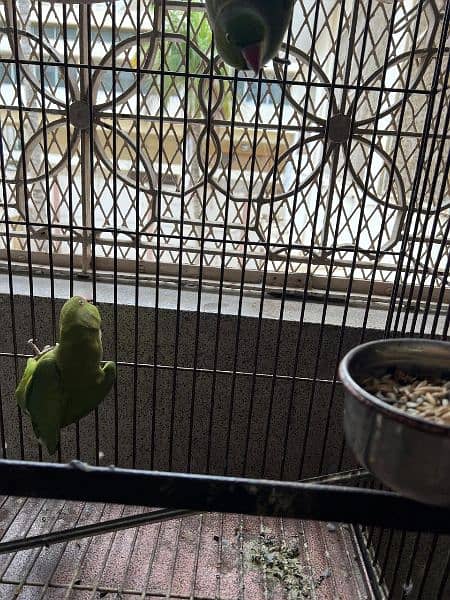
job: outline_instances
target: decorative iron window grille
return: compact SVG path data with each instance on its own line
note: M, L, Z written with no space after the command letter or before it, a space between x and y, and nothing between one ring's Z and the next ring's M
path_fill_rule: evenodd
M441 116L449 113L449 95L444 59L437 60L444 0L300 1L296 4L292 24L278 57L256 77L228 69L215 54L203 3L192 0L120 1L89 5L5 0L0 8L0 114L2 149L1 259L70 269L154 273L221 280L301 288L307 285L347 291L350 280L355 291L388 294L400 276L409 285L439 289L447 271L450 186L446 162L450 149L448 125Z

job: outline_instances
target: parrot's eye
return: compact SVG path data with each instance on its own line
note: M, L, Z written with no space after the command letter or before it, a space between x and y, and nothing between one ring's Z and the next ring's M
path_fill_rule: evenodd
M79 302L80 305L83 305L83 300L80 299Z

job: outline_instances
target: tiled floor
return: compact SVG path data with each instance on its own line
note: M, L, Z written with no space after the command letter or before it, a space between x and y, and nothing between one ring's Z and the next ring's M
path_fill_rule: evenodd
M369 597L353 547L348 528L313 522L283 521L279 519L263 519L234 515L209 514L190 517L58 544L48 547L0 555L0 600L92 600L102 598L113 600L149 599L204 600L314 599L321 600L361 600ZM3 541L142 512L147 509L109 505L27 499L7 497L0 499L0 533ZM252 561L252 552L258 552L263 539L271 539L276 548L283 539L288 546L298 548L298 561L302 575L301 585L287 590L286 585L273 578L270 570Z

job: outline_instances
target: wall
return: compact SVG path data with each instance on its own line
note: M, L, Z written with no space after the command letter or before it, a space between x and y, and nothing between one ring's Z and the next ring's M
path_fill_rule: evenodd
M155 327L154 288L140 289L138 311L134 309L134 287L122 284L118 289L117 326L117 360L121 362L118 369L117 397L113 392L98 409L98 421L93 414L82 420L79 429L79 457L94 464L97 450L103 452L98 463L161 469L294 479L338 470L343 440L342 422L343 406L342 390L339 384L334 389L331 383L339 356L360 342L364 309L351 306L346 316L346 327L342 329L343 309L337 305L328 307L322 328L323 307L321 303L306 302L295 385L292 378L298 340L301 300L287 300L277 356L280 299L268 297L265 303L256 363L258 376L253 377L258 333L259 299L247 295L242 306L242 316L238 320L236 298L228 295L223 296L222 313L217 341L217 294L207 291L203 294L200 319L197 323L196 290L182 290L178 337L177 329L176 292L165 286L159 291L157 369L153 368ZM14 342L11 306L14 310L15 335L18 354L30 353L25 341L31 337L31 302L26 278L15 277L13 304L7 291L8 282L0 277L0 312L3 326L0 332L0 384L3 425L0 442L6 441L8 458L21 458L20 421L13 396L16 379L15 359L2 353L14 353ZM401 598L404 586L408 589L408 572L415 534L407 534L403 551L398 555L402 532L376 529L368 544L378 570L386 570L384 582L392 587L392 598ZM411 577L413 588L408 598L419 598L422 574L429 569L422 599L436 599L450 545L447 537L440 537L428 567L427 563L432 547L432 536L424 535L419 538ZM40 346L52 341L52 308L46 279L34 278L35 335ZM97 290L103 321L105 358L114 358L114 306L106 300L111 298L111 285L99 283ZM77 457L76 427L72 426L63 431L61 460L69 461ZM24 458L37 460L40 455L26 416L22 421ZM381 337L385 314L381 310L371 309L365 340ZM55 317L68 294L67 282L56 280ZM344 452L343 469L356 466L348 450ZM89 294L89 283L76 282L76 292ZM196 332L198 339L197 374L193 377ZM238 322L239 342L236 356L237 376L233 376ZM17 362L17 374L21 374L26 358L20 357ZM178 365L175 388L173 366L176 360ZM291 394L292 404L289 426L287 420ZM231 411L233 383L235 387L233 406ZM329 415L329 432L324 434ZM156 376L156 396L152 395ZM213 368L218 372L214 384ZM272 375L276 369L278 376L274 381ZM267 439L265 465L263 459ZM325 444L321 470L322 448Z
M291 300L286 305L277 360L279 299L267 298L257 353L259 299L248 297L238 320L234 297L224 297L218 337L215 293L204 294L201 317L197 323L195 291L184 291L177 335L177 312L173 307L173 290L161 290L159 301L157 359L158 368L154 368L155 311L150 288L141 288L142 299L137 314L132 304L134 296L131 286L122 286L119 293L127 299L117 307L117 358L118 362L117 397L113 392L98 409L98 421L93 414L82 420L79 427L80 458L95 463L97 450L103 453L99 463L183 471L223 473L293 479L334 471L338 468L343 442L342 422L343 402L341 385L331 385L338 358L340 332L338 311L331 312L321 333L319 305L308 304L302 329L296 379L292 379L299 329L298 319L303 302ZM14 353L14 329L18 354L30 354L26 341L32 336L32 305L26 289L26 279L15 278L15 288L25 293L14 293L14 328L9 293L0 293L0 309L4 325L0 335L0 353ZM17 376L22 373L26 358L3 355L1 359L1 391L4 431L8 458L21 458L20 421L13 396ZM40 347L52 341L52 303L46 295L45 281L34 280L34 299L35 337ZM106 283L97 289L103 321L104 359L114 359L114 306L106 301L112 289ZM61 460L68 461L77 456L76 427L72 426L63 431ZM27 416L22 419L24 456L30 460L40 457ZM341 355L359 342L361 331L350 323L343 333ZM64 297L62 283L56 283L55 315L57 319ZM342 464L347 467L354 463L347 450ZM382 335L378 329L367 331L367 339ZM195 379L193 373L197 330L198 346ZM291 413L288 426L288 414L291 401ZM138 333L135 337L136 314ZM235 341L239 329L239 345ZM233 375L235 359L237 375Z

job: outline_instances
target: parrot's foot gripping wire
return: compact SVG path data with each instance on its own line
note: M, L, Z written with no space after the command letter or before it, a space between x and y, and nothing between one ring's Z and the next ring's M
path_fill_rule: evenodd
M27 343L31 346L36 357L41 356L51 350L52 350L53 346L49 345L46 345L41 351L39 348L35 343L35 339L29 339Z
M38 347L35 343L35 340L32 338L27 341L27 344L31 346L34 352L35 356L39 356L41 353L40 349Z

